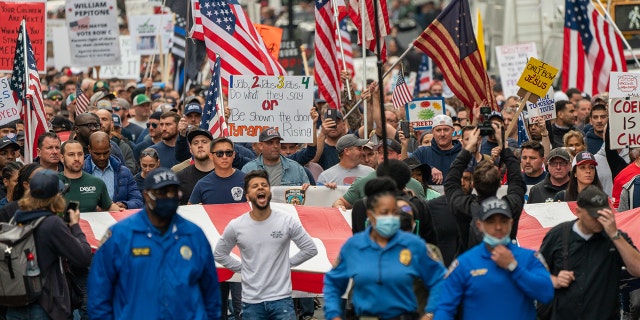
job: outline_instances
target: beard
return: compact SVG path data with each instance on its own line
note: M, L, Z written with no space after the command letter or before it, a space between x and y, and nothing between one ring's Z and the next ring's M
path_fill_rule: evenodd
M272 199L272 195L270 193L267 197L267 201L266 205L262 206L260 206L257 202L258 199L256 198L251 198L250 201L252 205L252 207L260 210L264 210L268 208L269 208L271 199Z

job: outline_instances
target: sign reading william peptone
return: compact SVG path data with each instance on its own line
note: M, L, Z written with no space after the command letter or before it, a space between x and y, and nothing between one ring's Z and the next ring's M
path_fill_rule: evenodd
M308 143L313 141L313 124L310 115L310 110L313 105L313 92L314 86L312 77L304 76L266 76L244 75L232 75L229 81L228 102L230 110L230 115L228 119L229 138L236 142L257 142L261 131L270 127L276 127L284 142L299 143Z
M117 19L117 12L116 0L66 0L66 15L69 31L69 38L71 57L74 66L92 66L117 65L121 63L119 37L119 29Z

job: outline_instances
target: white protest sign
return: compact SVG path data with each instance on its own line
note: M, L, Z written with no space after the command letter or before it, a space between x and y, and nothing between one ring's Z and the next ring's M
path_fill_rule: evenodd
M117 11L116 0L67 0L66 5L66 15L69 31L69 37L71 56L74 66L100 66L120 64L119 28L117 20Z
M496 47L496 58L498 63L503 93L504 97L515 96L517 93L519 88L517 83L521 75L527 64L527 59L530 57L538 57L535 43L530 43L499 46Z
M134 16L147 15L152 15L154 12L154 6L150 5L150 1L144 0L139 1L125 1L125 7L126 13L128 17Z
M640 147L640 132L638 125L640 121L639 117L640 113L640 94L639 85L640 73L624 72L612 72L610 75L609 94L610 99L608 109L609 123L616 125L609 126L610 134L610 143L611 149L622 149L628 147L633 148Z
M639 97L640 95L640 73L632 72L611 72L610 75L609 94L609 98Z
M407 120L412 125L415 130L423 130L430 129L433 125L433 118L437 115L446 114L444 98L440 97L439 98L431 97L426 98L419 98L410 102L405 105L405 112Z
M131 53L130 36L120 36L120 45L122 62L118 65L102 66L100 73L101 77L106 79L110 78L129 79L138 81L140 77L141 55Z
M546 120L555 119L556 117L555 107L554 92L553 87L552 86L544 97L540 97L536 105L528 101L526 102L527 110L527 118L530 119L533 117L542 116Z
M20 118L18 107L16 106L12 91L9 85L9 76L4 78L0 78L0 125L3 125L12 121L16 120Z
M257 142L261 131L270 127L276 127L284 142L291 143L308 143L313 141L313 122L310 116L310 109L313 104L314 89L313 78L306 76L272 76L234 75L229 79L228 102L230 109L230 115L228 119L229 138L236 142Z
M173 34L173 16L170 14L156 15L132 16L129 17L129 23L128 27L130 32L132 52L135 54L146 55L151 55L160 53L160 47L163 54L168 53L171 46Z
M362 85L363 84L365 69L367 79L377 79L377 57L366 57L365 59L361 58L353 58L354 70L355 74L352 81L356 83L358 90L363 90Z

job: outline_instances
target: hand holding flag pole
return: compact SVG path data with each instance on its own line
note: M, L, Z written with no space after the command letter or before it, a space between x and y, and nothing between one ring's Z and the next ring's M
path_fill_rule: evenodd
M336 27L336 32L338 39L338 43L340 48L342 59L343 70L347 70L347 66L346 64L344 51L340 29L339 14L336 0L331 0L335 19ZM346 90L348 95L349 100L352 100L351 89L350 82L348 78L345 81Z

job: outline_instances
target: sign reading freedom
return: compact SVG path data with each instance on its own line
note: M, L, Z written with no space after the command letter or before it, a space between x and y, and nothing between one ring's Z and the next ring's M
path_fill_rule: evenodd
M45 21L46 13L45 4L45 0L39 0L21 1L17 0L15 1L0 1L0 17L2 17L2 22L0 25L0 42L2 45L0 48L0 73L11 73L12 71L15 52L15 46L21 21L25 19L29 38L31 42L35 57L37 69L41 74L45 72L46 51L45 46L46 42L45 35L46 26Z

